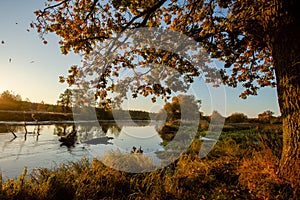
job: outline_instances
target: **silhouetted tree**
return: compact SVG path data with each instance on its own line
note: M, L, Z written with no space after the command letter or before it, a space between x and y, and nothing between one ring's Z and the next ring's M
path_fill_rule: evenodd
M72 100L71 102L72 98L72 93L70 89L66 89L63 93L60 94L59 99L57 102L57 105L61 106L64 112L70 112L71 110Z

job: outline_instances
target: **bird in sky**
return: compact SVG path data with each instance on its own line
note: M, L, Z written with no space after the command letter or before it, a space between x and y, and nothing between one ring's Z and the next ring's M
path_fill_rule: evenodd
M34 63L36 61L32 61L29 63Z
M3 41L2 39L1 44L5 44L4 39Z
M9 59L9 63L11 63L12 59L10 57Z

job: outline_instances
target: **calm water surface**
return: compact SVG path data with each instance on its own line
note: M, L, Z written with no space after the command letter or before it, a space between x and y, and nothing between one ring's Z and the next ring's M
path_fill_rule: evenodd
M32 133L36 131L38 127L33 125L27 126L27 130L31 133L25 137L24 132L24 127L12 127L18 138L14 138L12 133L7 131L0 133L0 168L2 172L3 180L7 180L9 178L14 178L19 176L26 165L30 172L32 169L45 167L49 168L53 168L63 163L67 163L71 161L78 161L85 157L90 160L94 157L100 156L105 154L105 152L119 149L122 152L130 152L133 146L140 147L144 150L144 154L153 156L155 159L155 151L162 150L162 146L160 145L162 141L155 128L158 124L138 125L127 124L121 125L111 124L107 123L100 126L97 124L93 124L81 125L77 127L77 139L75 145L71 147L61 146L59 139L61 135L66 134L72 131L72 125L59 124L53 125L41 125L40 127L39 135ZM88 144L84 142L104 136L112 137L115 138L106 143Z

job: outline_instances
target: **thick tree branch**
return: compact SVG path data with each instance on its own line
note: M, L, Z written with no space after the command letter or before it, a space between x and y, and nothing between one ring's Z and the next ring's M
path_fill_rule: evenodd
M49 6L45 8L44 9L42 13L45 13L47 10L55 8L61 5L70 1L72 0L65 0L57 4Z
M136 20L140 18L145 15L146 15L145 19L135 28L137 28L145 26L147 22L150 17L150 15L163 5L167 0L162 0L160 1L152 7L151 8L144 11L132 18L127 24L127 25L122 28L121 32L123 32L132 25L135 21Z
M97 3L98 3L99 0L95 0L92 5L90 11L87 15L85 19L85 22L87 20L92 13L95 8Z

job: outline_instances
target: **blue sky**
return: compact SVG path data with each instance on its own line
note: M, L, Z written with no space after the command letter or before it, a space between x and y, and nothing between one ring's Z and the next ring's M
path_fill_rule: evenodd
M58 82L59 75L66 75L69 66L76 64L80 64L81 56L70 53L66 56L61 54L59 46L57 43L58 37L53 34L46 36L48 42L47 46L43 44L35 30L29 28L30 22L35 19L33 12L38 9L43 8L43 1L35 0L2 0L0 7L0 40L6 42L0 45L0 91L9 90L21 95L23 99L28 98L33 102L37 102L56 103L59 96L68 86ZM199 78L191 91L197 98L202 100L202 106L201 110L206 114L210 114L214 110L218 110L223 115L227 116L235 112L242 112L251 117L255 117L260 113L268 109L274 111L275 115L279 115L279 110L277 100L276 89L272 88L262 88L259 92L257 96L251 96L244 100L238 97L243 90L241 87L237 88L222 87L216 89L206 85L203 80ZM163 102L159 100L157 104L152 104L150 100L142 97L135 100L131 99L124 104L124 108L143 110L157 111L163 106ZM30 32L25 31L30 29Z

